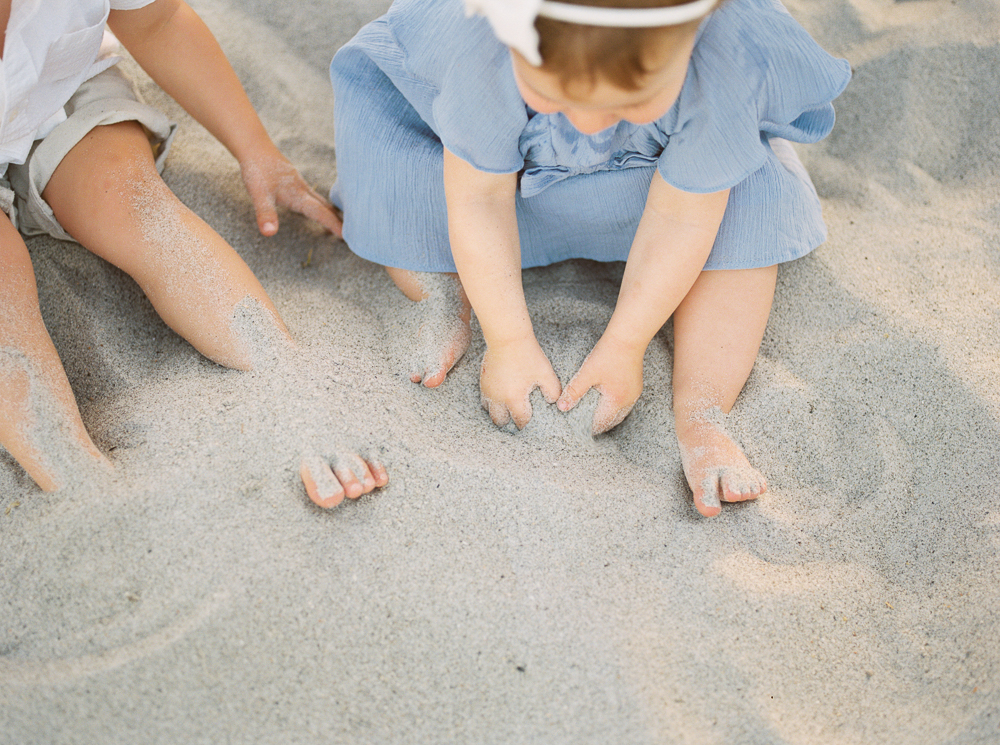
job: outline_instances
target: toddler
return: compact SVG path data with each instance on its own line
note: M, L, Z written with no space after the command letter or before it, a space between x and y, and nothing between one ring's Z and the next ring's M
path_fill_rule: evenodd
M724 421L753 368L770 311L778 264L804 255L826 239L817 195L788 141L815 142L829 133L835 120L831 102L849 82L850 67L821 49L776 0L572 0L397 0L385 16L368 25L334 57L331 69L336 101L338 180L330 196L345 211L343 236L355 253L386 266L396 284L428 317L433 353L412 371L412 380L437 387L468 346L470 311L476 312L487 346L481 369L482 402L497 426L512 420L520 429L531 419L530 392L535 388L567 412L593 387L601 394L592 425L596 435L625 419L642 390L644 350L671 316L674 332L673 406L683 468L700 514L718 515L722 502L754 499L766 490L766 482L725 430ZM573 378L563 387L534 336L521 282L521 268L547 265L572 258L626 262L619 298L606 330Z
M249 369L261 344L290 342L286 329L262 286L236 252L167 188L158 172L175 127L163 115L138 100L130 83L113 67L119 59L102 51L106 24L151 77L228 148L238 161L264 236L278 231L277 206L289 207L340 233L340 220L273 145L211 32L182 0L0 0L0 72L5 86L0 101L0 343L0 442L43 490L55 490L85 470L109 467L82 423L67 377L40 315L35 278L23 235L44 234L77 242L134 277L164 321L210 359L232 368ZM302 473L311 497L325 507L386 484L385 469L352 455L353 468L313 464Z

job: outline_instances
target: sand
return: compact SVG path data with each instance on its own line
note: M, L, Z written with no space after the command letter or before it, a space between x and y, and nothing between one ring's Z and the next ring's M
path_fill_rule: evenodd
M646 391L631 416L612 434L594 441L588 434L592 398L566 417L535 397L535 419L521 434L493 428L479 404L480 336L440 390L426 390L409 382L400 340L414 333L404 300L382 272L304 221L285 215L278 237L260 238L233 159L157 89L143 80L146 97L182 122L164 176L176 193L235 245L268 290L300 348L258 373L216 367L164 326L131 279L77 247L42 238L30 240L42 309L93 438L116 466L110 478L90 477L56 495L41 494L6 455L0 455L0 743L692 743L1000 743L1000 565L1000 3L996 0L795 0L789 8L829 50L852 61L856 78L838 103L838 127L824 143L799 149L823 199L830 240L813 254L781 269L775 308L756 368L728 424L772 487L757 503L728 506L713 520L698 517L683 480L670 411L668 333L646 355ZM384 0L198 0L192 3L216 32L277 143L322 191L336 176L327 64L335 49L389 4ZM525 273L526 293L542 345L566 381L597 339L612 310L621 267L573 262ZM329 456L354 448L385 460L392 483L379 493L326 513L309 504L296 475L302 455Z

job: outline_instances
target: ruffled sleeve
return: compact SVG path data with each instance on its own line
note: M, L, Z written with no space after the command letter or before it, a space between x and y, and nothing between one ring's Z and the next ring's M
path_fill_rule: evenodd
M826 136L835 124L831 101L842 92L851 77L848 62L834 58L822 49L779 3L769 0L731 0L714 13L701 27L684 86L675 107L657 124L668 138L657 167L666 182L687 192L708 193L732 187L763 166L769 155L763 140L773 136L804 143L815 142Z
M513 77L509 52L495 37L486 20L480 17L466 18L460 0L403 0L394 4L385 18L391 48L389 55L375 60L447 148L480 170L495 173L517 172L525 165L518 146L519 137L527 122L527 113Z

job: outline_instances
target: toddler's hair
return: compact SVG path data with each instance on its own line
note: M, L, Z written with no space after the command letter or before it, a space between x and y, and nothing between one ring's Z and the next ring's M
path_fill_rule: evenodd
M644 28L597 27L564 22L540 16L534 22L540 39L539 50L543 61L540 69L557 75L564 88L585 83L592 87L601 80L624 90L638 90L643 77L654 70L649 66L651 57L655 59L655 51L680 41L696 30L702 19L675 26ZM640 8L663 7L683 4L691 0L570 0L573 4L617 8Z

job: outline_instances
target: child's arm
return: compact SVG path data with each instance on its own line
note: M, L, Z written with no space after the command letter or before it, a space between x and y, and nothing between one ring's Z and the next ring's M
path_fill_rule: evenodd
M296 170L275 147L251 105L238 79L214 37L194 11L182 0L156 0L139 10L112 10L107 24L145 72L228 149L239 162L243 178L255 207L259 229L266 235L273 235L278 229L277 205L285 206L318 222L339 236L342 224L327 202L308 186Z
M444 179L451 247L459 276L481 326L487 346L481 373L481 391L484 405L495 423L502 426L511 418L520 429L531 419L530 392L538 386L546 399L553 403L561 392L560 382L535 337L525 301L521 277L520 248L515 208L517 173L498 175L481 172L445 149L444 158Z
M642 218L630 251L617 304L605 332L579 370L564 390L558 402L560 410L568 411L593 387L602 394L593 419L594 434L606 431L621 422L630 411L642 390L643 359L647 346L686 295L701 272L711 250L728 201L729 190L708 194L694 194L681 191L668 185L657 172L653 179Z

